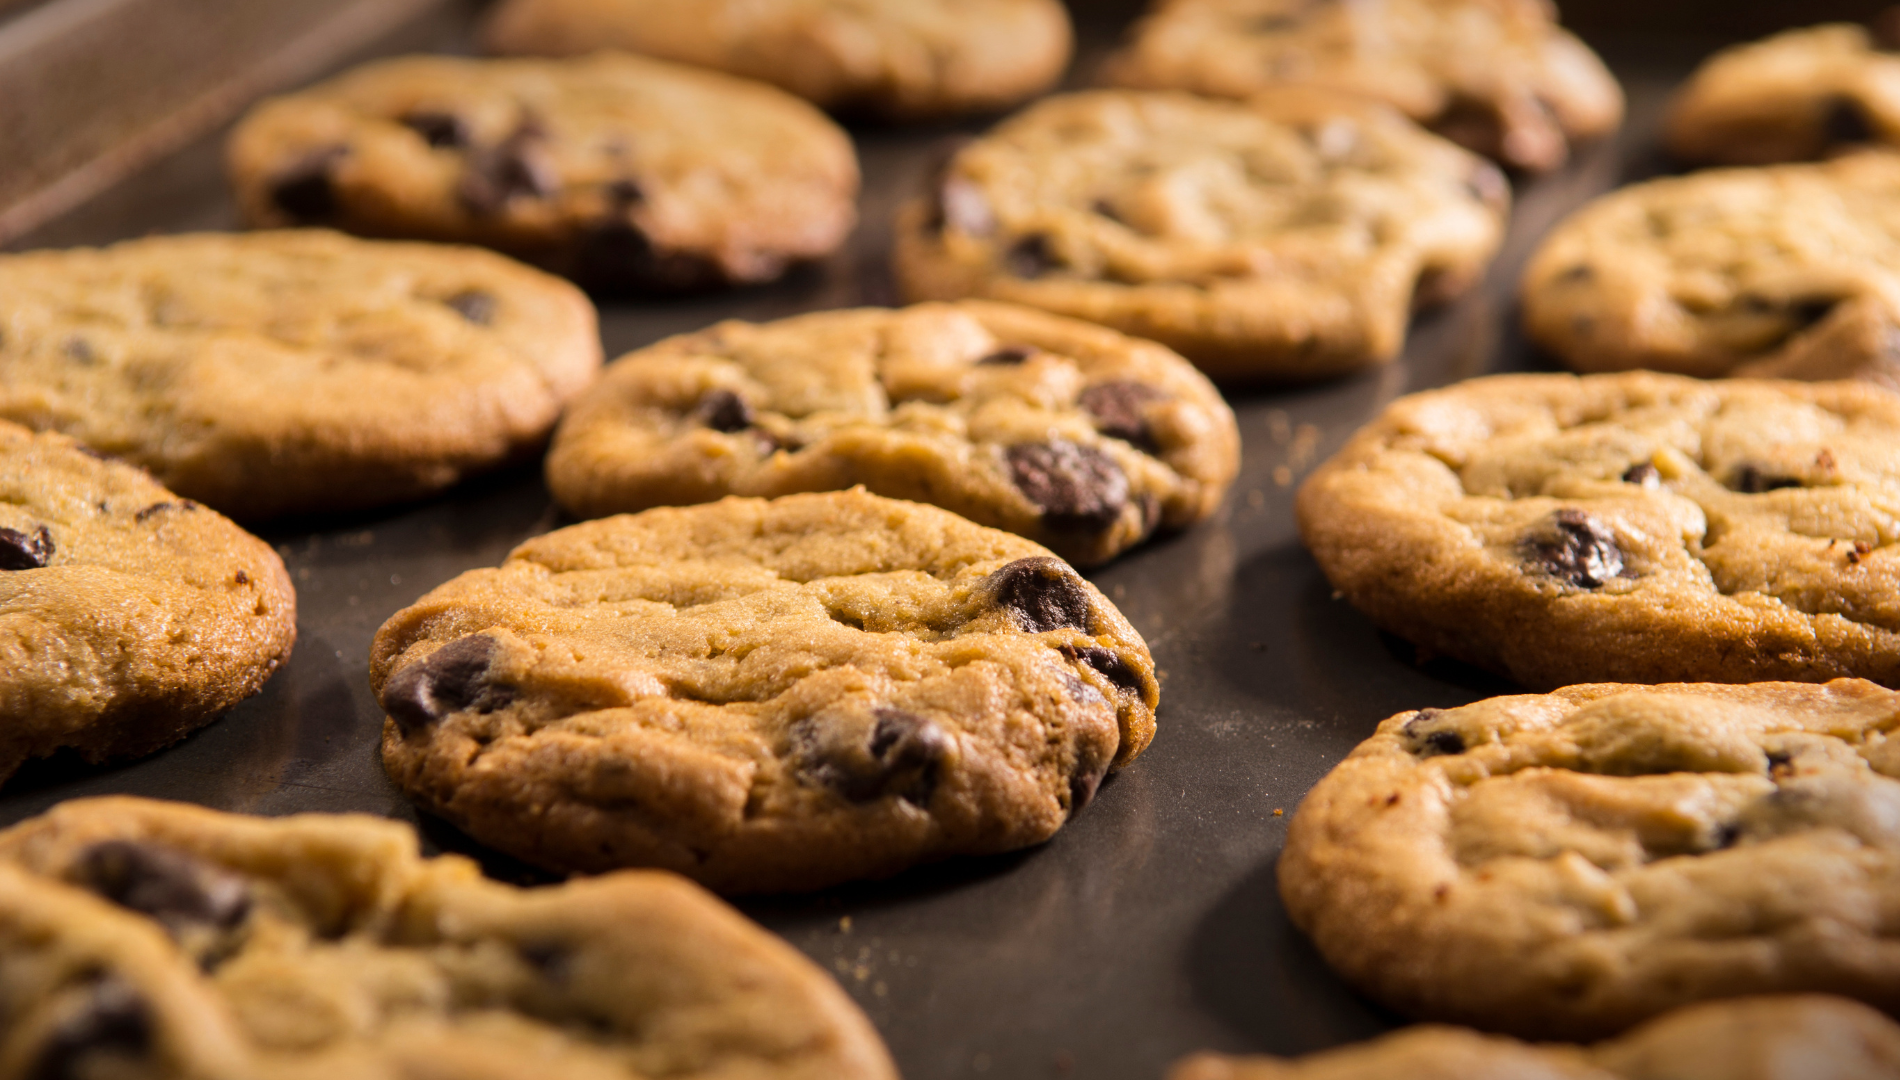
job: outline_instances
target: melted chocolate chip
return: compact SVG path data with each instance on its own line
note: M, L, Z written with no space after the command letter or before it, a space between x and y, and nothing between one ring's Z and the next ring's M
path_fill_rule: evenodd
M152 1017L145 1001L132 986L116 976L106 975L92 984L81 1007L58 1023L25 1072L26 1080L80 1080L102 1074L87 1065L87 1059L100 1052L122 1056L142 1056L150 1053L154 1039Z
M1875 139L1878 129L1863 107L1854 99L1842 97L1835 99L1828 104L1823 123L1824 138L1831 144L1850 144L1867 142Z
M403 667L385 685L380 699L384 709L405 734L422 730L452 714L473 708L484 713L506 706L514 697L513 688L489 681L489 668L498 644L492 636L474 633L449 643L419 662Z
M725 277L718 264L706 258L681 252L662 252L656 249L645 232L629 221L609 220L596 224L584 234L576 251L573 275L586 289L609 294L652 291L675 292L697 289L720 283Z
M1152 454L1157 448L1144 414L1145 406L1167 396L1148 384L1130 381L1113 381L1088 387L1079 395L1078 404L1095 419L1097 429L1107 436L1123 440Z
M1004 269L1013 276L1024 278L1037 278L1062 265L1048 236L1044 234L1032 234L1019 240L1006 251L1003 261Z
M1067 564L1056 558L1044 556L1016 560L994 571L988 579L991 596L997 605L1009 611L1016 623L1027 633L1043 633L1067 627L1088 631L1090 623L1090 596L1082 580Z
M1015 366L1024 363L1039 351L1034 346L1024 345L1005 345L979 359L977 363L981 365L998 366Z
M1401 729L1403 736L1414 744L1413 752L1421 757L1458 754L1466 752L1466 742L1457 731L1427 731L1420 730L1441 715L1443 710L1435 709L1420 709L1408 718Z
M461 148L472 144L472 134L466 122L452 113L422 110L407 114L400 120L403 124L418 133L432 148Z
M458 190L462 202L473 212L486 215L498 212L511 200L517 198L545 198L559 189L558 176L542 145L546 134L533 122L524 122L507 138L493 147L470 154Z
M1106 677L1120 691L1140 694L1145 688L1145 681L1139 672L1116 651L1108 648L1092 646L1083 647L1063 646L1061 652L1073 662L1085 664Z
M1632 465L1621 474L1621 481L1652 489L1659 487L1661 482L1661 473L1652 463L1644 462Z
M332 146L313 152L277 176L271 187L271 201L294 221L301 223L325 222L335 217L339 209L332 173L337 162L349 152L346 146Z
M1801 479L1775 475L1764 472L1754 465L1744 465L1738 470L1731 486L1733 490L1743 493L1758 494L1774 490L1803 487L1804 483Z
M227 930L245 921L253 899L243 878L183 852L147 843L113 839L85 849L73 866L72 876L75 882L119 905L151 917L175 929L185 925L204 925Z
M1434 755L1452 755L1465 753L1466 745L1462 735L1454 731L1437 731L1425 736L1424 743Z
M1026 443L1008 447L1006 454L1013 483L1040 512L1045 526L1057 530L1096 534L1112 526L1120 517L1129 497L1127 478L1118 465L1102 451L1064 440L1053 440L1047 443Z
M467 290L449 298L443 303L457 312L467 321L472 324L486 326L491 324L497 308L496 298L490 293L480 290Z
M0 571L21 571L43 568L48 565L55 551L55 544L46 526L39 526L31 534L8 528L0 528Z
M1070 797L1068 814L1072 818L1091 802L1108 771L1112 755L1098 757L1091 747L1078 746L1077 760L1069 782Z
M1532 571L1554 577L1576 587L1596 589L1624 572L1624 557L1613 532L1592 516L1580 510L1568 508L1555 512L1536 533L1525 541L1524 558Z
M692 418L707 427L725 433L736 433L751 427L755 421L755 414L743 397L727 389L712 389L703 394L692 411Z
M852 802L869 802L892 794L921 807L928 804L937 784L939 768L949 749L950 739L939 724L915 714L894 708L879 708L873 711L875 723L861 759L857 754L828 754L809 768L819 781Z

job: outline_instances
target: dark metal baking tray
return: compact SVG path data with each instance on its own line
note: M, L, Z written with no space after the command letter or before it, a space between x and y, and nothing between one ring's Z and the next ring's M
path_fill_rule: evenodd
M1299 478L1395 396L1477 375L1544 366L1518 333L1513 283L1540 234L1585 198L1665 168L1653 144L1666 93L1723 37L1757 34L1782 19L1869 16L1877 4L1804 5L1795 17L1784 3L1576 3L1567 12L1625 79L1632 111L1624 132L1555 175L1522 184L1507 245L1482 287L1456 304L1418 319L1403 359L1379 372L1320 386L1233 394L1244 440L1244 468L1228 503L1210 523L1137 552L1091 576L1147 637L1164 676L1158 738L1048 845L1007 856L960 860L810 896L745 900L740 906L834 972L877 1024L909 1080L975 1076L1157 1079L1169 1062L1194 1049L1302 1053L1369 1036L1399 1022L1339 983L1281 912L1273 877L1287 822L1303 793L1384 717L1407 708L1456 705L1511 687L1445 661L1424 664L1337 599L1297 540L1290 504ZM562 524L534 468L480 479L428 504L269 531L299 587L300 635L294 657L259 696L179 746L144 761L93 769L66 755L30 766L0 790L0 825L71 797L117 792L181 799L242 812L361 811L414 821L417 815L381 772L376 749L382 716L367 687L368 642L384 618L457 572L498 562L517 541ZM611 305L602 311L609 356L724 317L767 319L830 306L896 302L886 263L891 213L953 136L984 125L931 128L854 127L867 177L861 225L847 251L771 286L683 300ZM205 138L11 246L60 246L238 224L218 169L218 138ZM467 51L474 6L457 3L382 47ZM1133 14L1134 3L1083 3L1078 84ZM537 878L436 822L421 822L429 846L481 856L492 874L526 882ZM1696 19L1719 12L1721 30L1698 33Z

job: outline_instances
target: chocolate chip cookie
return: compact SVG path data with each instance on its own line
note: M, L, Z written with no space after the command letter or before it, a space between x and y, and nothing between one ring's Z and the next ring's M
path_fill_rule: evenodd
M1429 133L1382 105L1297 87L1273 92L1243 104L1170 93L1117 90L1066 95L1042 101L957 153L898 221L894 268L907 295L918 300L979 296L1017 302L1085 319L1171 346L1218 379L1293 380L1337 375L1388 361L1400 351L1412 311L1456 296L1479 278L1500 242L1508 210L1509 186L1494 166Z
M761 325L733 321L636 351L610 365L602 381L575 403L559 427L548 462L549 485L563 506L584 517L715 500L729 494L767 496L864 485L877 494L929 502L1036 540L1077 564L1102 563L1161 528L1180 529L1211 515L1238 469L1239 438L1231 410L1204 377L1171 351L1106 329L1012 305L969 301L908 308L821 312Z
M791 262L830 254L852 228L859 177L854 150L846 134L812 106L769 86L657 60L605 53L566 62L418 56L378 62L254 108L230 136L227 165L244 214L253 225L325 225L364 235L479 243L552 269L601 292L670 291L776 279Z
M141 239L108 247L0 255L0 419L68 433L96 449L142 465L176 493L243 519L371 507L419 497L539 448L566 401L592 380L602 358L593 308L574 286L485 251L414 244L376 243L312 230L250 234L204 234Z
M1900 946L1891 933L1900 890L1900 695L1860 679L1825 684L1579 685L1542 696L1502 697L1450 710L1427 709L1391 717L1313 789L1295 814L1277 870L1286 911L1345 980L1405 1014L1542 1038L1597 1038L1692 1002L1762 993L1817 992L1856 998L1890 1013L1900 1007Z
M1380 626L1424 648L1499 672L1535 689L1584 682L1823 680L1852 675L1900 686L1900 546L1889 507L1900 505L1900 395L1858 383L1706 382L1648 373L1501 376L1401 398L1304 483L1297 503L1302 536L1332 584Z
M895 872L928 859L1015 849L1044 841L1091 799L1107 772L1130 763L1152 739L1158 687L1147 646L1109 601L1045 548L935 508L849 491L654 510L572 526L522 544L500 568L465 573L388 620L374 640L371 681L387 714L383 748L387 772L415 800L485 843L546 868L589 871L636 865L671 868L726 892L808 889Z
M1578 371L1648 368L1706 377L1737 376L1819 379L1856 377L1900 387L1900 155L1869 152L1825 163L1710 171L1633 185L1591 202L1551 232L1528 266L1521 286L1526 329L1535 342Z
M38 434L0 420L0 782L27 760L70 747L90 762L148 754L169 745L258 691L290 653L296 636L295 596L282 562L270 546L196 502L179 498L130 465L104 460L60 434Z
M896 1072L870 1024L833 981L804 957L690 883L664 873L630 872L526 891L484 880L473 863L460 857L420 858L411 828L369 816L309 814L266 820L151 800L118 797L69 801L0 835L0 1065L10 1077L372 1078L398 1080L456 1077L488 1080L772 1077L801 1080L896 1080Z
M1571 1080L1816 1080L1821 1077L1868 1080L1900 1075L1900 1024L1863 1005L1837 997L1807 995L1748 998L1690 1006L1670 1013L1622 1037L1586 1047L1530 1044L1456 1028L1429 1025L1410 1028L1366 1043L1292 1060L1201 1055L1178 1064L1167 1080Z
M770 4L737 0L505 0L491 16L484 37L492 52L572 57L608 47L694 64L768 82L828 108L914 118L1005 108L1045 91L1060 78L1071 53L1071 27L1060 0L776 0Z
M1788 31L1761 41L1727 48L1706 61L1678 94L1666 119L1665 138L1669 151L1686 161L1754 165L1815 159L1844 147L1867 143L1900 144L1900 56L1890 50L1900 45L1900 8L1875 23L1873 33L1859 25L1840 23Z
M1357 94L1385 102L1450 139L1513 168L1542 172L1564 163L1574 142L1607 135L1621 123L1624 102L1620 87L1596 54L1556 23L1554 6L1544 0L1171 0L1158 0L1152 13L1136 26L1129 43L1105 68L1106 79L1118 85L1242 98L1276 85L1308 85Z

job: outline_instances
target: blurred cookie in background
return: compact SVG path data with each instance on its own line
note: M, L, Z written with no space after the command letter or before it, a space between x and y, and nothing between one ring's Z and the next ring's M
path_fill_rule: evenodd
M821 312L765 324L731 321L635 351L610 365L601 381L574 403L557 431L548 462L548 483L562 506L584 517L717 500L727 495L772 496L864 485L875 494L928 502L1037 541L1080 565L1100 564L1161 530L1182 530L1214 513L1239 467L1239 437L1231 410L1205 378L1174 352L1100 327L1005 303L967 301L905 308Z
M227 144L227 165L243 214L252 226L322 225L364 235L482 244L544 267L602 293L667 292L773 280L794 262L822 257L838 248L854 224L859 175L853 144L841 129L807 103L761 83L648 58L605 53L568 61L408 57L368 64L323 83L256 105L237 126Z
M1563 165L1575 143L1609 134L1622 122L1624 99L1617 81L1592 50L1556 24L1555 8L1543 0L1157 0L1151 13L1135 26L1128 45L1108 61L1103 73L1110 84L1244 98L1271 87L1299 85L1349 92L1385 102L1430 129L1514 169L1537 172Z
M504 54L571 56L609 47L707 67L771 83L828 109L912 119L1005 109L1048 90L1060 79L1072 51L1072 32L1066 8L1056 0L698 0L504 0L491 15L483 36L490 51Z
M901 287L912 301L986 296L1087 320L1173 347L1217 380L1285 382L1341 375L1388 362L1401 351L1413 312L1459 295L1478 281L1501 241L1508 215L1510 187L1494 165L1417 126L1385 105L1327 91L1291 87L1238 103L1171 92L1108 90L1056 96L1037 103L957 152L898 218L894 265Z

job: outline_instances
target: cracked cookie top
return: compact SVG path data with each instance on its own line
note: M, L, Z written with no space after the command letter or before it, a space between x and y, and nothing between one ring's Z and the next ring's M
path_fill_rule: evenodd
M1729 47L1705 61L1671 103L1664 136L1669 152L1686 161L1742 165L1758 165L1816 159L1847 146L1871 143L1900 144L1900 54L1890 51L1900 44L1900 9L1876 21L1872 29L1844 22L1788 31L1757 42Z
M1789 995L1737 999L1685 1007L1648 1023L1622 1037L1585 1047L1526 1044L1512 1039L1434 1024L1409 1028L1364 1043L1295 1059L1201 1055L1176 1065L1167 1080L1516 1080L1814 1080L1819 1077L1872 1079L1900 1074L1900 1025L1872 1008L1842 998L1819 995Z
M1478 279L1501 241L1510 188L1495 166L1429 133L1382 105L1338 94L1289 87L1240 104L1175 93L1116 90L1063 95L1041 101L956 153L898 220L894 270L912 300L989 296L1081 318L1174 347L1216 378L1307 379L1339 374L1385 362L1399 353L1413 309L1455 297Z
M631 872L529 891L484 880L473 863L456 856L422 859L410 827L365 815L306 814L267 820L152 800L116 797L72 801L0 833L1 1070L18 1077L148 1076L235 1080L341 1077L406 1080L451 1076L519 1080L556 1075L583 1080L754 1076L804 1080L896 1080L895 1070L870 1024L838 987L806 958L696 887L670 874Z
M853 226L859 173L849 136L810 105L771 87L696 68L639 57L605 53L570 61L487 60L424 55L377 62L255 107L232 132L227 149L229 171L245 216L253 225L326 225L361 234L484 244L534 262L602 291L673 290L777 278L790 261L820 257L834 250Z
M727 892L803 889L891 873L932 858L1009 850L1044 841L1092 797L1106 773L1133 760L1152 739L1159 684L1145 643L1101 593L1041 546L929 506L880 498L858 490L653 510L571 526L521 545L500 568L467 572L391 618L374 639L371 682L388 714L383 757L390 775L417 801L487 844L548 868L592 871L627 865L665 866Z
M775 0L770 4L733 0L510 0L497 6L483 35L490 50L503 53L572 57L608 47L699 65L770 83L828 108L913 118L1004 109L1050 88L1066 68L1072 46L1068 14L1059 0Z
M1861 383L1707 382L1649 373L1592 376L1516 375L1475 380L1398 400L1306 481L1297 498L1301 534L1333 585L1383 628L1430 650L1496 671L1535 689L1594 681L1820 681L1852 675L1900 686L1900 396Z
M601 360L594 312L584 295L567 283L482 250L365 241L315 230L155 237L98 248L0 255L0 419L64 433L148 469L171 490L243 519L381 505L428 494L539 445L567 400L591 380Z
M1823 379L1855 377L1900 387L1900 155L1866 153L1821 164L1715 170L1632 185L1593 201L1550 232L1526 269L1521 289L1527 332L1577 371L1643 368L1707 377L1730 376Z
M1098 327L1010 305L967 300L959 304L822 312L761 325L732 321L635 351L610 365L600 383L574 403L558 429L548 462L549 485L562 505L583 517L710 501L729 494L771 496L861 484L881 495L927 502L1034 539L1080 565L1103 562L1161 529L1182 529L1214 512L1238 468L1239 438L1231 411L1208 381L1171 350Z
M1345 979L1407 1015L1466 1023L1535 1038L1601 1037L1685 1004L1751 994L1819 991L1854 998L1891 1013L1900 1005L1900 738L1900 695L1857 679L1823 685L1601 684L1394 715L1315 787L1295 814L1278 870L1286 911Z
M1609 134L1622 121L1623 95L1612 74L1587 46L1557 25L1555 8L1543 0L1161 0L1134 30L1130 43L1107 63L1106 78L1117 85L1241 98L1275 86L1306 85L1362 95L1397 107L1414 120L1467 147L1514 168L1537 171L1555 168L1567 159L1572 142Z
M131 465L103 459L63 435L30 431L0 420L0 782L27 760L70 746L91 762L156 751L255 693L290 654L296 635L296 600L282 561L271 547L213 511L175 495Z

